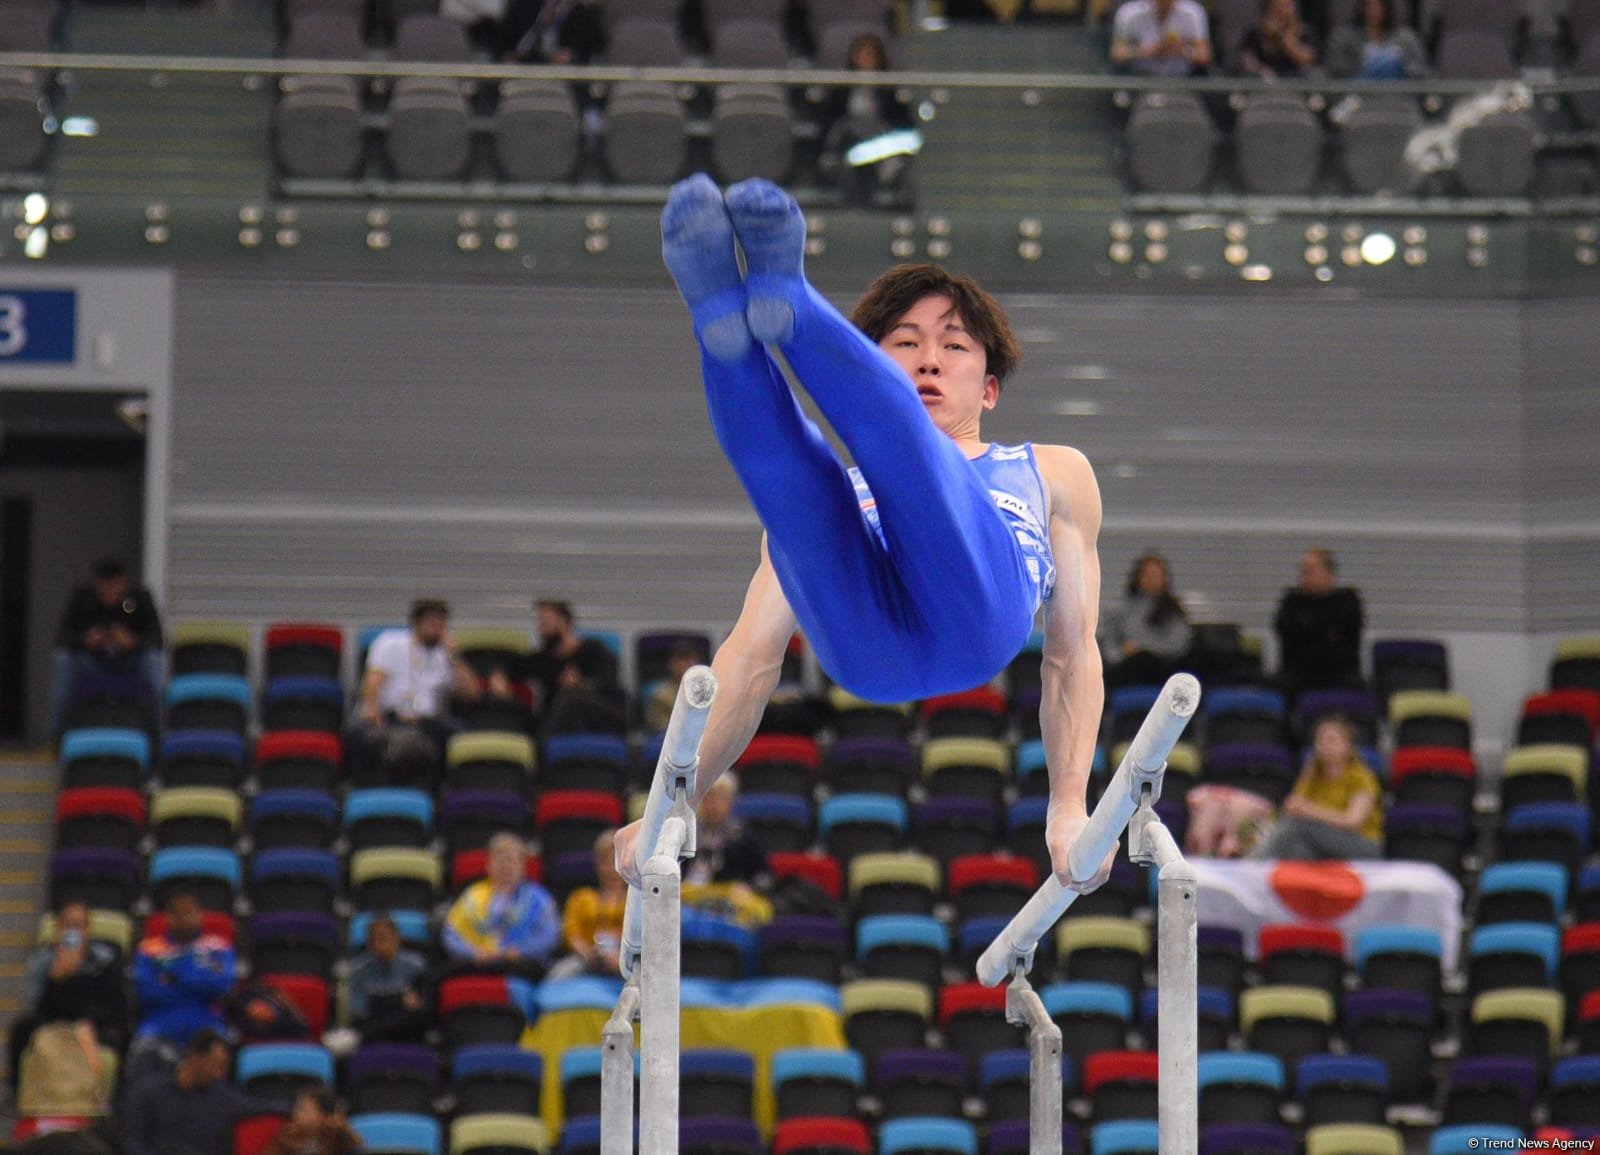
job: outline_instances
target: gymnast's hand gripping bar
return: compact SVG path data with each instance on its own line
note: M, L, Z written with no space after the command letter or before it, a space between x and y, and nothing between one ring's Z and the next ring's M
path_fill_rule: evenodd
M662 828L677 802L692 809L692 793L698 765L698 751L718 682L710 668L698 664L683 675L665 735L635 846L635 866L640 872L656 851ZM642 910L636 888L628 888L620 957L625 977L630 974L642 948Z
M1137 809L1148 785L1152 804L1158 796L1166 759L1199 705L1200 685L1193 676L1180 673L1170 678L1137 733L1069 855L1068 874L1079 883L1090 879L1116 844ZM1080 893L1067 888L1051 874L977 961L977 978L990 988L1012 977L1016 970L1030 967L1036 943L1055 924Z

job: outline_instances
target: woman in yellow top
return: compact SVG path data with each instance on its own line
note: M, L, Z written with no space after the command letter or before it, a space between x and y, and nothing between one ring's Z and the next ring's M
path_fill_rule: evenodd
M579 974L615 975L619 973L619 952L627 888L615 866L614 831L606 830L599 835L594 848L597 886L576 888L566 899L563 916L563 936L570 955L552 968L551 978L572 977Z
M1321 719L1314 730L1312 753L1285 803L1270 834L1254 853L1256 858L1303 860L1352 860L1382 857L1382 788L1375 774L1357 755L1353 729L1346 719L1332 717Z

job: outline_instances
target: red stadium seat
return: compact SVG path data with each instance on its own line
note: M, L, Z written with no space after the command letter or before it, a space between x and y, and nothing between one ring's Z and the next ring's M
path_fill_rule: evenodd
M475 849L461 851L454 855L450 864L450 884L453 890L460 890L471 884L487 877L487 849ZM525 876L529 882L543 883L542 859L538 855L526 854L525 859Z
M267 628L264 637L266 656L266 675L268 679L284 676L305 675L338 679L343 648L343 632L336 627L320 624L298 623L281 623Z
M258 981L269 987L295 1006L307 1023L312 1039L319 1039L327 1029L330 1015L331 994L328 982L312 976L283 974L263 974L256 977Z
M534 823L542 855L552 861L567 853L592 851L595 840L602 831L620 826L623 818L623 804L616 795L599 791L553 791L540 795L534 807Z
M1001 693L988 688L978 688L966 692L937 696L923 701L920 711L923 722L930 737L971 737L998 738L1003 734L1007 723L1006 699Z
M217 911L205 911L202 916L202 934L218 936L233 944L237 941L235 922L232 916ZM165 934L168 920L164 911L156 911L147 917L143 925L142 936L149 937Z
M774 793L810 797L816 780L821 760L816 742L811 738L797 735L770 733L756 735L733 765L738 773L742 792L750 793Z
M1436 803L1464 808L1469 806L1476 787L1477 768L1472 755L1467 751L1445 747L1411 747L1394 750L1390 766L1390 784L1397 802Z
M146 824L146 806L144 796L137 790L113 787L78 787L65 790L58 795L55 814L57 845L64 847L82 846L131 851L136 850Z
M336 789L343 760L342 740L335 734L311 731L280 731L263 734L256 744L254 755L255 775L259 789L317 789L330 794Z
M843 892L843 871L838 861L829 855L800 852L787 852L768 855L768 866L774 878L797 877L813 883L835 900L841 900Z
M972 1070L976 1070L982 1055L997 1050L1017 1049L1026 1045L1025 1033L1019 1028L1008 1024L1005 1018L1006 990L1004 986L989 988L977 981L944 987L939 991L937 1009L939 1026L949 1048L963 1055Z
M445 1035L446 1044L451 1050L462 1046L487 1043L514 1044L519 1040L525 1023L522 1012L511 1000L506 981L502 976L464 975L443 980L438 987L437 1010Z
M1039 867L1032 859L998 855L970 855L951 860L946 871L947 898L954 904L961 919L986 915L1009 915L1017 911L1039 885Z
M787 1119L777 1124L773 1134L773 1155L813 1155L822 1151L834 1155L839 1152L852 1152L861 1155L870 1155L871 1145L869 1133L864 1123L857 1119L812 1117Z
M263 1155L270 1148L287 1121L282 1115L255 1115L240 1119L234 1126L233 1155Z
M1083 1086L1096 1122L1132 1118L1156 1118L1158 1058L1155 1052L1112 1051L1088 1055L1083 1066Z
M1332 927L1292 924L1277 924L1262 927L1258 941L1258 958L1264 981L1270 984L1307 986L1327 990L1336 998L1343 989L1344 951L1343 935Z

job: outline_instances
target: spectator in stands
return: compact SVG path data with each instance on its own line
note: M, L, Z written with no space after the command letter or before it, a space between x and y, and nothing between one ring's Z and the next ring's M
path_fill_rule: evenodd
M1382 790L1374 771L1358 756L1353 725L1346 719L1330 715L1318 722L1313 735L1312 753L1282 807L1277 822L1253 856L1266 859L1345 860L1381 858L1382 840Z
M165 906L167 924L163 933L147 935L137 947L133 971L139 1009L138 1038L145 1044L181 1046L198 1030L221 1031L225 1025L217 1005L233 986L236 967L234 947L226 938L204 932L202 907L193 892L178 890L168 896Z
M1307 550L1301 559L1298 585L1285 591L1274 618L1281 652L1280 680L1291 700L1307 689L1359 688L1364 684L1360 673L1363 609L1358 591L1336 586L1337 562L1331 551L1319 548Z
M363 1148L360 1139L351 1129L334 1092L326 1087L321 1086L300 1091L296 1097L290 1118L264 1155L348 1155Z
M403 947L400 932L393 918L386 913L375 916L369 925L367 948L353 959L346 984L351 1026L363 1043L420 1043L430 1024L426 963L421 954Z
M1136 74L1151 76L1183 77L1205 72L1213 60L1206 12L1196 0L1129 0L1116 12L1110 53L1113 64Z
M1402 80L1422 78L1430 72L1427 53L1416 33L1397 19L1395 0L1363 0L1354 21L1334 30L1329 40L1325 60L1328 74L1335 79Z
M908 158L901 152L872 162L851 163L848 154L855 145L882 137L888 133L913 129L912 109L892 83L872 87L858 86L833 88L822 111L824 141L822 156L825 165L838 171L840 186L846 202L853 205L871 205L880 189L893 187L905 170ZM888 73L891 67L884 39L874 33L864 33L850 43L847 60L849 71Z
M593 0L510 0L506 8L502 54L518 62L563 65L587 65L606 48L606 30L602 8Z
M232 1132L236 1120L245 1115L274 1109L268 1104L258 1103L228 1080L232 1054L225 1037L210 1029L198 1029L188 1038L182 1059L173 1071L145 1079L130 1089L125 1104L122 1133L125 1155L230 1155L233 1149Z
M759 843L745 832L742 821L732 812L738 789L737 780L731 775L723 775L708 789L697 808L696 856L685 866L685 883L738 883L751 887L767 872L767 858Z
M1149 552L1137 558L1130 569L1122 604L1107 611L1100 620L1099 635L1108 687L1139 684L1162 685L1191 647L1192 631L1181 603L1172 592L1169 565L1161 555Z
M535 709L543 714L542 731L545 735L575 732L624 733L626 718L616 656L602 641L580 638L569 602L544 599L535 604L535 625L541 644L520 673L535 689ZM507 688L502 671L495 671L489 684L492 694Z
M359 727L353 741L364 756L370 756L378 734L384 726L416 727L426 733L440 749L454 728L447 716L451 694L469 700L479 696L478 679L468 664L460 656L448 629L449 607L444 601L422 598L411 605L409 629L385 630L369 646L358 702Z
M615 830L601 832L595 843L596 886L575 888L569 895L563 908L563 937L569 956L552 969L551 977L570 977L578 974L615 975L620 971L620 947L627 888L616 868L614 858Z
M702 660L702 655L695 645L687 641L679 641L674 644L668 654L668 674L655 685L647 698L644 714L645 727L652 732L663 732L667 727L682 679L689 669Z
M155 695L163 684L162 628L150 591L131 584L126 565L109 557L94 564L91 582L74 590L66 602L56 637L52 686L52 734L60 735L75 685L81 678L99 676L130 676L142 679Z
M107 1046L119 1052L126 1046L130 1013L117 951L106 943L90 940L88 905L77 901L65 903L57 912L54 941L38 948L26 963L24 1013L8 1027L8 1076L13 1094L17 1093L21 1059L34 1033L41 1027L56 1022L74 1023L86 1054L98 1057L97 1046Z
M1257 25L1248 33L1242 45L1236 70L1239 75L1268 79L1300 77L1315 65L1317 56L1308 27L1302 20L1294 0L1261 0L1260 15Z
M441 939L448 955L465 969L488 969L513 972L536 979L541 978L561 938L560 917L552 897L543 886L526 879L526 849L520 837L504 831L492 837L488 846L487 878L467 887L449 910Z

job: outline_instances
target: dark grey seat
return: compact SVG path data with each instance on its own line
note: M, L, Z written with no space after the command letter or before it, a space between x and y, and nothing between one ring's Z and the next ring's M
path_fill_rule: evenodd
M607 63L620 66L637 67L675 67L683 61L684 53L677 27L673 22L648 17L636 18L630 17L612 25L609 32L606 54Z
M1136 186L1148 192L1191 193L1202 191L1210 181L1215 161L1216 129L1199 98L1188 93L1150 93L1138 101L1129 117L1125 132L1130 172Z
M467 103L456 80L406 77L396 83L389 107L389 124L385 142L388 157L396 177L408 180L447 180L459 178L465 170L471 157L471 135Z
M609 23L614 27L625 20L645 19L661 21L676 25L684 0L603 0L602 6Z
M46 145L44 126L44 109L39 91L37 74L29 72L12 72L0 77L0 172L27 172L37 167L43 157Z
M1216 0L1210 29L1213 48L1217 61L1224 70L1232 72L1236 64L1245 40L1258 25L1261 5L1259 0Z
M1462 131L1458 144L1457 177L1464 194L1479 197L1519 197L1527 194L1534 179L1537 125L1529 113L1517 111L1492 114L1479 123Z
M1268 195L1306 195L1314 188L1320 171L1323 136L1320 124L1302 99L1291 94L1266 94L1252 98L1237 119L1234 135L1236 161L1241 181L1249 192Z
M836 23L865 22L881 35L887 35L888 19L891 4L884 0L807 0L807 12L813 34L819 36L823 28Z
M353 17L359 27L364 23L367 7L365 0L285 0L284 12L288 27L292 29L299 20L308 14L321 13L335 13L349 17Z
M0 52L49 52L52 47L51 28L52 18L49 9L27 3L0 3Z
M711 145L713 169L722 181L730 182L756 177L781 183L793 164L792 118L782 89L765 85L727 85L718 89L713 110Z
M788 62L788 49L781 25L775 22L756 20L736 19L720 24L712 30L711 65L721 68L785 68Z
M833 21L819 29L815 35L817 68L844 69L848 67L850 47L858 37L865 35L878 35L893 56L893 46L881 26L857 21Z
M348 11L321 8L303 10L293 16L283 50L283 56L293 59L339 60L361 60L366 52L361 32L360 15Z
M413 13L400 20L391 48L391 58L398 61L438 63L462 63L470 60L471 50L464 30L453 21L441 16L423 13Z
M1499 31L1475 28L1447 31L1441 39L1436 62L1436 73L1444 79L1513 79L1519 74L1513 50L1514 40Z
M664 184L676 180L684 171L688 153L684 110L672 85L627 82L613 87L606 111L606 130L602 149L604 160L614 179L624 183Z
M1575 78L1595 79L1600 77L1600 30L1588 37L1570 63L1568 73ZM1587 128L1600 128L1600 92L1578 93L1569 98L1574 114Z
M364 139L359 98L355 82L345 77L289 77L281 81L281 96L273 111L273 143L278 162L287 176L307 178L348 179L358 174L364 159Z
M581 150L581 120L570 88L557 82L520 81L503 83L492 126L496 161L502 173L509 179L519 181L558 181L572 175Z
M1405 151L1408 143L1424 122L1415 100L1402 97L1363 98L1361 105L1345 119L1340 132L1340 164L1352 190L1362 195L1405 194L1414 191L1421 175L1406 162Z
M786 0L703 0L704 17L707 30L714 41L719 27L731 22L746 21L776 24L780 26L785 14Z

